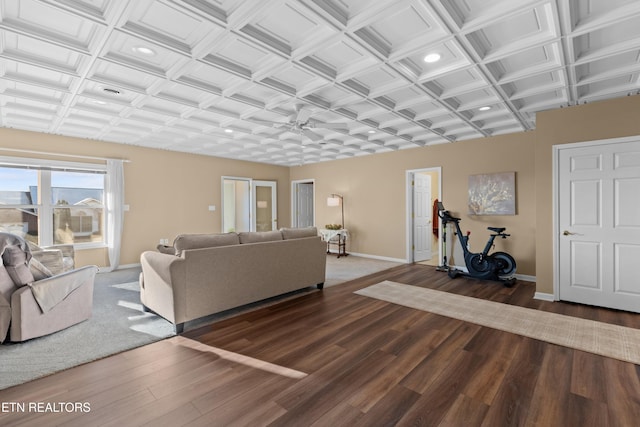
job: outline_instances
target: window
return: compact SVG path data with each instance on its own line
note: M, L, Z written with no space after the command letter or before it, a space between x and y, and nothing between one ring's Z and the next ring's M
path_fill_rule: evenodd
M106 169L105 165L60 162L22 159L0 158L0 231L17 234L34 243L41 245L66 244L70 243L85 246L105 243L105 185Z

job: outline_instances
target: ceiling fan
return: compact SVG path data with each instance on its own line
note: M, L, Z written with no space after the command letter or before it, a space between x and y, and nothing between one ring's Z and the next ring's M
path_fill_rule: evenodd
M274 128L283 129L283 132L293 132L304 136L314 142L319 142L323 140L323 136L313 131L313 129L323 128L326 129L335 129L344 132L348 132L347 127L341 123L326 123L309 120L313 112L312 110L300 104L296 104L296 112L289 117L289 121L284 123L280 122L269 122L258 120L253 120L254 122L265 125L270 126Z

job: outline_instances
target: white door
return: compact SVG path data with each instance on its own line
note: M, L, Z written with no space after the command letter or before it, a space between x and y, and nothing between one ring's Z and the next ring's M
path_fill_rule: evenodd
M558 159L558 256L559 298L563 300L636 312L640 312L640 276L637 272L637 267L640 262L640 138L627 138L615 143L593 143L581 147L559 148Z
M413 257L414 263L431 259L432 223L431 188L431 176L426 174L415 173L414 177L413 196Z
M295 214L294 227L309 227L314 225L314 187L312 182L302 182L296 184L295 204Z
M253 196L252 203L253 220L252 227L252 231L268 231L277 230L277 198L276 189L277 183L273 181L252 181L252 192Z

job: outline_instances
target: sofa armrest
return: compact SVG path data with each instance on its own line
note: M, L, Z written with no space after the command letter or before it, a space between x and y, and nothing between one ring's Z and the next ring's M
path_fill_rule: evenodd
M45 286L55 286L62 277L66 280L81 280L80 285L49 311L43 312L33 294L32 289L28 286L21 287L12 294L11 301L11 314L12 320L10 330L11 341L22 341L55 332L87 319L91 316L92 309L94 277L97 268L92 265L40 281L45 282Z
M140 295L142 304L173 323L184 323L186 292L186 262L184 258L153 251L146 251L141 254L142 273L140 277Z
M173 276L180 276L180 274L184 274L184 259L176 256L159 252L147 251L141 255L141 264L143 268L143 276L146 271L151 272L162 281L169 284L173 283Z
M43 313L49 311L66 298L71 293L79 287L89 283L93 283L98 269L96 266L87 266L74 270L65 273L40 280L29 285L33 295L41 308Z

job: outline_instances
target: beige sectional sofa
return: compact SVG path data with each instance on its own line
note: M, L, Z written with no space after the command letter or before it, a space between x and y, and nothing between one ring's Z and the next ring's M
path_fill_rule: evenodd
M143 306L175 324L177 333L183 332L184 323L213 314L272 297L315 285L321 290L325 279L326 257L326 245L317 234L315 227L300 229L283 229L278 231L212 234L195 234L178 236L171 247L158 247L159 251L146 251L141 256L142 272L140 276L141 300Z

